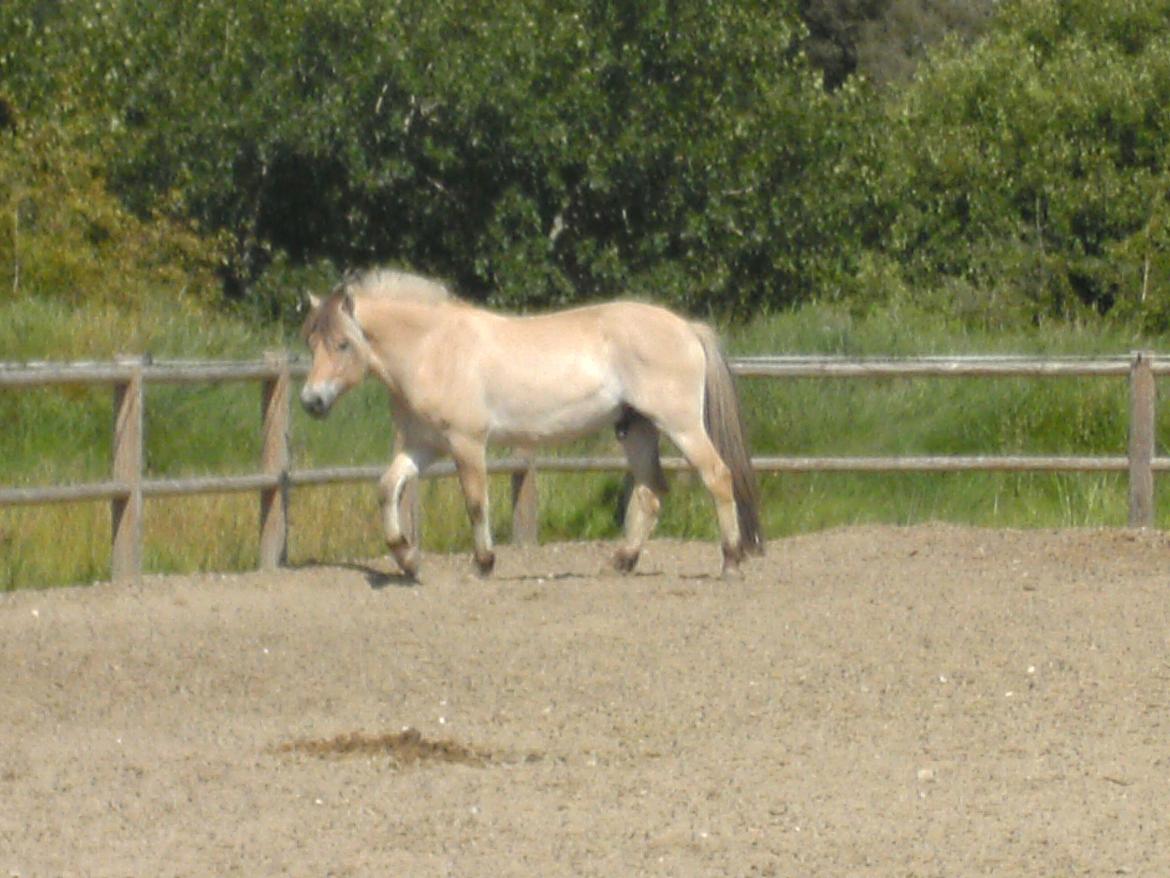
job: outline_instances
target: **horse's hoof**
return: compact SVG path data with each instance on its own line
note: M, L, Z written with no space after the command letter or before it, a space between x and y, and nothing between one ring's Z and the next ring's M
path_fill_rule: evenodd
M403 540L390 546L391 551L398 566L404 575L417 582L421 555L419 548L411 546Z
M637 550L632 552L625 549L619 549L615 554L613 560L613 565L616 571L623 574L628 574L633 571L639 559L640 554Z
M491 552L476 553L474 559L478 574L482 577L487 577L492 573L495 563L495 554Z
M722 575L724 579L742 579L743 575L740 565L746 555L742 547L731 547L724 544L723 552Z

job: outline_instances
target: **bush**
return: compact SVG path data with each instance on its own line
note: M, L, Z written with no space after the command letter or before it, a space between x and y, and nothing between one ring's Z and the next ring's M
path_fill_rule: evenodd
M1166 166L1167 123L1164 108L1170 96L1170 9L1152 0L1120 4L1021 1L1003 4L992 34L970 53L955 45L935 57L890 109L884 190L890 221L886 245L915 282L936 286L940 277L956 278L987 296L1007 294L1026 306L1033 320L1114 311L1131 316L1167 299L1165 264Z
M107 188L99 165L88 151L79 147L70 131L53 123L22 123L18 131L0 132L0 218L0 302L38 297L77 304L83 301L129 308L159 296L181 297L204 303L212 301L217 293L215 243L199 236L190 225L155 214L144 219L132 214Z
M58 6L54 20L28 29L84 51L57 55L110 157L110 180L140 216L168 203L225 240L225 289L233 299L254 295L257 281L280 254L292 265L327 260L341 267L389 260L450 278L469 296L519 308L634 290L696 310L752 311L799 301L847 272L857 216L849 155L857 129L849 115L857 94L828 99L794 47L802 33L791 10L762 2L595 4L568 9L549 0L403 3L318 0L292 5L216 0L116 1L92 7ZM31 22L36 0L15 0Z

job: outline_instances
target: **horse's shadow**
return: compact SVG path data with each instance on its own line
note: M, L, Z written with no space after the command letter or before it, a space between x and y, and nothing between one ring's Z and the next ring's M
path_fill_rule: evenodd
M399 572L388 572L377 568L369 564L357 562L337 561L325 562L314 560L310 560L294 566L298 568L329 567L353 571L362 574L371 589L377 591L390 587L407 588L418 587L421 583L419 579Z
M378 591L391 587L402 588L415 588L424 584L420 578L397 572L388 572L367 563L349 561L325 562L311 560L295 566L301 568L325 566L348 570L362 574L371 590ZM546 584L589 580L604 576L608 571L567 571L555 573L525 573L497 574L486 578L499 582ZM633 580L651 578L661 578L664 574L658 570L626 572L623 577ZM699 580L715 578L704 574L682 575L681 578Z
M388 572L366 564L354 562L344 562L336 565L347 569L362 573L371 589L377 591L390 587L411 588L419 586L421 583L418 577L399 572Z

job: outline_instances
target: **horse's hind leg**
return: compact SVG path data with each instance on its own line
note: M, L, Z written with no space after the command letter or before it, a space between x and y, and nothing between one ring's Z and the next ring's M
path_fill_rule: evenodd
M479 573L484 576L491 573L495 562L490 529L486 465L486 450L483 444L472 440L452 440L451 448L473 533L475 547L474 560Z
M618 435L626 455L634 481L625 516L625 541L614 556L614 567L621 572L631 572L636 565L644 544L656 526L661 505L660 495L666 493L667 485L659 457L658 430L647 418L635 412L626 416L619 424Z
M396 441L397 452L389 468L380 480L379 490L382 509L384 535L387 545L403 573L413 578L417 577L419 565L418 522L411 519L408 533L403 521L402 506L405 489L434 458L434 453L428 449L407 449L402 447L400 442Z
M744 554L735 502L732 475L700 423L693 429L670 434L671 439L699 474L705 486L712 496L721 533L724 575L736 575Z

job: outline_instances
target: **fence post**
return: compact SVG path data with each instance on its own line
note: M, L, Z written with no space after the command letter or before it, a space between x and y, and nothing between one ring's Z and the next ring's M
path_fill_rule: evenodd
M512 541L515 545L525 546L537 544L539 531L538 510L539 506L535 462L534 457L529 454L526 458L526 465L524 470L512 474L512 502L513 506Z
M1154 480L1152 464L1155 446L1155 409L1156 401L1155 382L1151 364L1152 353L1135 351L1132 355L1129 379L1130 389L1130 413L1128 455L1129 465L1129 526L1134 527L1151 527L1154 523Z
M261 471L267 475L274 475L279 479L276 486L262 489L260 496L259 568L263 570L272 570L287 563L288 529L288 483L287 478L290 462L289 435L289 419L291 378L288 354L267 354L265 360L277 370L277 375L263 380L261 401L262 429Z
M128 493L111 501L112 540L111 563L111 579L116 580L135 578L142 574L142 507L144 395L143 384L143 369L146 359L140 358L119 358L118 363L132 367L129 381L120 381L114 384L114 424L112 478L128 487Z

